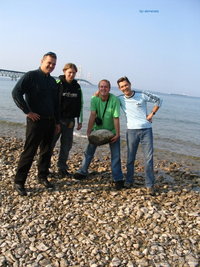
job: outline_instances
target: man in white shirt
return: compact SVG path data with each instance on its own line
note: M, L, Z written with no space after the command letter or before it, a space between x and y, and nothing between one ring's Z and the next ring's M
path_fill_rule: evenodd
M127 170L125 187L130 188L132 187L134 180L134 164L137 151L139 143L141 143L144 155L145 161L145 181L148 193L152 195L154 194L154 182L155 182L153 166L153 142L152 123L152 119L158 110L161 105L162 101L160 98L150 93L141 91L136 91L131 89L131 83L127 77L123 77L117 80L119 88L123 93L119 98L121 107L125 114L127 122L127 131L126 135L127 141ZM147 115L147 102L155 103L151 112Z

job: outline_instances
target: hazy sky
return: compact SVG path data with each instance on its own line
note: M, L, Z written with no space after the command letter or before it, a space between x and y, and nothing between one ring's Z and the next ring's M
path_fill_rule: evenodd
M62 74L62 69L65 63L72 62L79 66L81 76L96 84L100 80L104 78L109 79L114 87L116 84L116 80L120 77L126 75L131 80L133 87L145 90L156 91L167 93L182 93L200 97L200 0L73 0L0 0L0 20L1 30L0 53L0 68L24 71L35 69L39 66L41 57L45 52L52 51L57 53L58 59L56 68L52 74L57 75Z

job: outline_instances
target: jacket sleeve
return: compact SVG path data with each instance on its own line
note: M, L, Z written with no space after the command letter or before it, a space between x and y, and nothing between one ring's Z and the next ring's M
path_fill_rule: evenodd
M30 80L31 82L30 73L28 72L22 77L20 79L17 83L13 89L12 94L13 99L17 106L26 114L27 114L31 111L26 102L24 98L24 94L29 90Z
M81 108L80 117L80 121L78 122L82 123L83 121L83 104L84 104L82 91L80 88L81 92Z
M56 103L55 112L56 124L59 124L60 123L61 111L61 82L60 80L56 80L57 87L56 94Z

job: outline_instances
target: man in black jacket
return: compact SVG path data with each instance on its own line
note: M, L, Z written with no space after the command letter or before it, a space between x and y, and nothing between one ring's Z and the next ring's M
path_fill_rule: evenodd
M26 114L27 118L26 138L24 148L19 161L14 183L14 189L21 195L27 195L24 185L38 147L40 147L38 166L38 181L47 188L53 188L53 186L47 179L48 169L50 162L52 149L51 146L55 131L60 131L59 121L58 102L58 95L57 84L54 78L49 75L55 68L57 58L55 53L49 52L44 55L41 61L40 68L36 70L27 72L16 84L12 92L13 99L18 107Z
M57 164L59 170L59 174L63 177L70 175L68 172L68 167L67 162L70 150L71 150L73 142L73 134L75 123L75 117L77 121L77 130L80 130L82 128L83 114L82 110L83 108L83 97L81 88L75 77L78 70L75 64L71 63L66 63L63 69L64 75L60 75L58 82L57 80L59 90L60 100L60 125L61 131L56 135L54 139L53 146L54 147L59 137L60 137L60 149L59 156Z

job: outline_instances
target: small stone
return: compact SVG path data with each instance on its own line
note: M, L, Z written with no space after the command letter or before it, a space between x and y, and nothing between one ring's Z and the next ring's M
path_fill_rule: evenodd
M55 256L58 258L63 258L64 257L64 253L57 253Z
M69 265L66 259L62 258L60 261L60 267L68 267Z
M114 257L111 262L110 266L113 267L115 267L120 266L121 262L121 261L118 257Z
M39 243L41 244L37 245L37 249L41 251L47 251L49 248L43 243Z
M199 260L198 259L193 257L194 256L188 255L190 256L186 256L186 262L188 263L189 267L198 267L199 265Z
M12 262L18 261L17 260L16 258L11 251L7 251L5 254L6 258L7 259Z
M6 265L7 260L6 262L6 257L4 256L0 256L0 266L6 266L7 264Z

